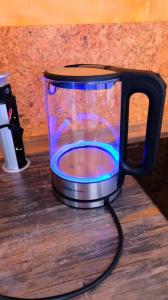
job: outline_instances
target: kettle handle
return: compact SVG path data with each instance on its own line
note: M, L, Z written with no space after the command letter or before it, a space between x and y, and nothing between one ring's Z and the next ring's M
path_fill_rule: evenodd
M160 134L162 119L165 97L166 89L166 85L162 78L161 78L159 74L148 71L126 70L121 73L122 86L121 105L121 114L120 137L120 169L123 173L133 175L142 175L147 174L151 172L154 166L156 158L158 145ZM128 133L129 111L130 98L133 94L138 92L143 93L147 96L149 100L148 113L146 133L144 151L144 155L142 163L138 167L134 167L130 166L127 162L127 147Z

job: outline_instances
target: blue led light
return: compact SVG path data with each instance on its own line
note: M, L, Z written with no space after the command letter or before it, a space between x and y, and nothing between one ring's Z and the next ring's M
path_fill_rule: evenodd
M86 112L84 113L78 113L76 121L77 121L79 126L81 125L83 121L88 120L99 122L103 124L111 133L111 135L112 141L114 137L117 142L119 139L119 138L117 130L104 119L96 114L90 113L86 113ZM57 144L59 141L64 132L68 131L72 121L69 119L65 119L61 125L60 125L55 134L55 129L52 123L50 123L50 132L52 127L53 129L54 134L52 134L51 143L51 149L55 149L57 146ZM54 123L51 117L50 118L52 121ZM54 120L55 122L55 119ZM55 126L56 128L56 125Z
M56 152L52 158L51 164L51 168L55 174L64 179L67 180L80 183L93 183L102 181L106 180L110 178L116 174L118 170L119 158L119 153L112 145L100 142L94 141L80 141L75 143L74 143L64 146L59 150ZM115 163L115 167L114 168L110 173L101 175L97 177L79 177L71 176L62 171L59 166L60 160L67 152L72 151L78 148L83 148L85 147L93 147L98 148L105 151L111 156Z
M57 89L57 87L65 89L71 89L88 90L100 90L111 89L117 80L115 79L112 79L104 81L86 82L54 82L54 85Z

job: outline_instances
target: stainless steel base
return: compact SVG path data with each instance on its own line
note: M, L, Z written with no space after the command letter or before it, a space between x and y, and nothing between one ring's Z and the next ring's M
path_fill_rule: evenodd
M57 199L63 203L69 206L77 208L82 208L84 209L101 207L104 206L104 199L95 200L85 201L81 201L70 199L67 198L55 192ZM109 197L109 198L111 202L115 200L118 195L120 194L121 190L121 188L114 193L110 196Z
M93 200L100 199L112 194L113 193L117 190L118 190L118 181L119 173L117 173L113 176L106 180L103 180L99 182L89 183L74 182L63 178L52 172L52 179L53 185L55 188L55 190L66 197L77 200Z
M52 173L52 181L54 190L56 191L58 195L57 196L60 200L66 204L74 207L89 208L97 207L105 205L104 204L104 198L110 195L110 199L111 201L117 197L120 192L120 190L118 187L118 179L119 173L116 174L110 178L106 180L98 182L92 183L85 183L73 182L60 177L54 173Z

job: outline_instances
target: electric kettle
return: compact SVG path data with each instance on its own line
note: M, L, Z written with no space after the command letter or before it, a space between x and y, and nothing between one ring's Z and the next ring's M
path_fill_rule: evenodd
M56 68L52 68L44 72L45 84L45 93L48 121L50 152L50 162L53 188L58 198L66 204L74 207L87 208L98 207L104 205L104 199L109 198L111 202L117 197L121 190L125 174L138 175L143 175L148 173L153 169L156 157L161 125L164 103L166 86L160 75L153 72L124 69L110 66L98 65L88 65L80 64ZM149 104L143 161L138 166L134 167L130 166L127 160L127 148L129 109L130 96L138 92L143 93L149 98Z

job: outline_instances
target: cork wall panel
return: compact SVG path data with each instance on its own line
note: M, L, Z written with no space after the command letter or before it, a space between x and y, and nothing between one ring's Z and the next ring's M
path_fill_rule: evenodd
M43 82L43 77L42 72L50 66L54 66L78 63L98 63L121 66L129 68L145 69L149 69L160 73L168 83L168 22L157 22L155 23L144 23L81 25L68 25L13 27L0 27L0 59L1 67L0 71L8 71L11 73L10 82L12 86L13 92L16 96L19 110L21 123L25 130L25 136L29 137L34 136L43 135L47 133ZM132 123L143 123L146 119L146 102L143 96L139 96L137 100L132 102L130 121ZM164 114L164 119L168 119L168 106L166 102Z

